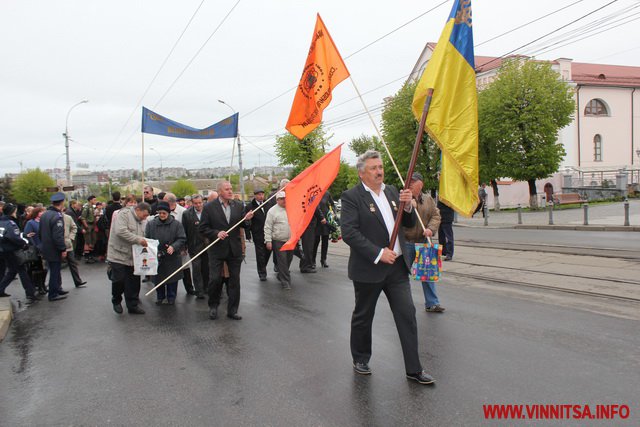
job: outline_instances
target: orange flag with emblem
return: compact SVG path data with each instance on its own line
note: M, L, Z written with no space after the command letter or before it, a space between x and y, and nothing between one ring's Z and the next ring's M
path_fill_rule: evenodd
M309 52L297 90L286 126L287 130L299 139L303 138L321 123L323 110L330 104L333 89L350 75L336 47L319 14L318 14Z
M286 197L286 210L291 233L290 239L283 245L281 250L291 250L295 248L297 242L308 226L323 196L335 179L339 171L342 143L339 146L315 162L288 183L284 189Z

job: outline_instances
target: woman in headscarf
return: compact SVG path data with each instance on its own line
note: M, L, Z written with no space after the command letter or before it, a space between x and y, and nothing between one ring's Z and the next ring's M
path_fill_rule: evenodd
M157 216L152 220L147 223L145 237L159 241L158 250L158 273L153 279L153 283L156 285L180 268L182 264L180 252L186 243L186 235L183 227L170 213L170 208L168 202L160 201L157 206ZM157 299L156 304L161 305L166 298L168 305L174 305L177 293L177 282L184 276L181 269L167 283L156 290Z

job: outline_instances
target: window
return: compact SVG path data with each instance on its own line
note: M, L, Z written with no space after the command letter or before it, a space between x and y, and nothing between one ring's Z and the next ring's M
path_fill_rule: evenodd
M607 107L603 101L598 99L591 99L587 104L585 108L584 114L592 116L609 116L609 113Z
M601 135L597 134L594 137L594 161L599 162L603 161L602 160L602 144Z

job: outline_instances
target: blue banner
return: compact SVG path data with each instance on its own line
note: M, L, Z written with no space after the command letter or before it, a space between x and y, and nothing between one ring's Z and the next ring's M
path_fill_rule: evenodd
M161 135L171 137L191 139L209 139L232 138L236 137L238 133L238 113L237 113L215 124L203 129L196 129L171 120L143 107L142 116L142 132L145 133Z

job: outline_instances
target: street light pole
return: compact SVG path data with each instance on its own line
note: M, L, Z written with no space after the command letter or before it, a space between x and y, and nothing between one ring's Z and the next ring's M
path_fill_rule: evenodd
M72 185L70 168L69 145L69 141L68 124L69 116L72 110L76 107L82 104L90 102L87 100L83 100L73 105L68 111L66 118L65 131L63 135L65 139L66 161L66 175L67 185Z
M164 183L163 164L163 158L160 152L156 149L152 147L150 149L158 154L160 158L160 170L161 184L164 190Z
M238 131L236 139L238 148L239 172L239 180L241 196L241 200L244 202L245 198L245 194L243 174L242 154L241 147L240 135ZM236 110L224 101L219 99L218 102L223 104L230 108L235 115Z

